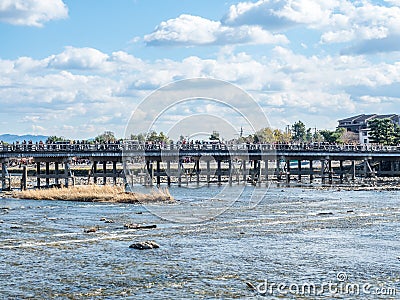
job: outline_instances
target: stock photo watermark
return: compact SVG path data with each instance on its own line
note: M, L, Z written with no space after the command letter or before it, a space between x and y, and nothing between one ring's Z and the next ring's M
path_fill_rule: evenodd
M398 292L396 288L387 284L382 283L378 285L366 282L360 283L351 281L347 273L343 272L338 272L335 280L315 282L274 282L267 279L255 286L255 289L258 294L265 296L283 296L287 295L306 296L338 296L342 295L347 296L360 296L360 297L369 295L393 297L398 295Z

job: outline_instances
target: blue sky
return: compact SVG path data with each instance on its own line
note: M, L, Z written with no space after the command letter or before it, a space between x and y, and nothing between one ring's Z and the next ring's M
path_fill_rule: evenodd
M361 113L400 113L400 0L373 1L323 0L261 0L257 1L121 0L117 1L95 0L0 0L0 133L59 135L71 138L90 138L108 129L122 137L128 118L142 100L154 90L175 80L196 77L213 78L230 82L250 93L264 110L273 127L284 128L300 119L310 127L334 129L338 119ZM170 120L176 120L193 110L200 113L202 108L193 106L175 110ZM218 115L219 109L207 107L203 110ZM265 124L254 124L260 128Z

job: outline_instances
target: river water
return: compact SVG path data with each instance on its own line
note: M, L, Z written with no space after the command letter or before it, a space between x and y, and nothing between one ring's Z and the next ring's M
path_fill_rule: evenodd
M271 188L264 194L266 188L240 187L206 187L197 189L171 188L171 192L178 201L174 204L137 205L0 199L0 299L7 299L222 299L307 299L311 298L332 299L400 299L400 224L399 191L358 191L318 190L295 188ZM132 243L154 239L161 247L157 249L139 250L128 248ZM124 223L157 224L157 229L125 230ZM99 231L85 234L84 230L92 226L99 226ZM250 197L260 191L263 197L255 199ZM105 223L101 218L113 219L115 223Z

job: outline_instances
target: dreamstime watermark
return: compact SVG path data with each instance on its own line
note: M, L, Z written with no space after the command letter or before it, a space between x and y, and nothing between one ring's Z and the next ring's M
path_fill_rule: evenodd
M288 295L307 296L337 296L341 295L356 296L371 295L392 297L398 295L396 288L388 286L384 284L375 285L370 283L360 283L350 282L347 274L343 272L339 272L336 277L336 280L332 281L312 282L292 283L282 282L272 282L266 279L255 287L257 293L261 295L280 296Z
M153 163L157 165L157 173L177 181L189 181L188 176L202 177L203 181L197 179L197 185L179 184L183 188L199 189L208 184L209 180L217 181L221 186L217 189L213 189L201 194L201 204L197 205L193 204L188 211L183 208L182 201L176 203L173 208L166 206L162 208L142 203L149 211L162 218L177 222L190 223L203 222L219 215L231 207L242 194L246 186L242 185L228 191L229 183L221 180L221 176L243 178L243 167L240 163L250 161L250 149L241 147L239 152L229 141L242 137L244 131L246 135L255 134L258 129L269 126L269 122L263 110L257 102L251 95L237 86L225 81L207 78L194 78L173 82L152 92L136 107L125 129L125 140L130 141L133 134L143 133L149 134L162 131L164 135L174 139L173 143L169 142L126 147L123 152L124 171L127 176L132 178L138 174L138 169L149 178L154 176ZM254 207L261 201L269 186L268 182L266 188L255 190L249 199L249 207ZM204 144L204 140L208 140L214 131L218 131L221 137L226 138L216 145ZM159 151L156 157L149 157L151 149ZM274 160L275 155L269 151L268 156L270 160ZM258 154L259 160L264 157L262 148ZM198 151L205 148L211 151ZM193 150L191 154L186 155L189 150ZM195 190L190 192L195 195ZM206 184L204 178L208 178Z

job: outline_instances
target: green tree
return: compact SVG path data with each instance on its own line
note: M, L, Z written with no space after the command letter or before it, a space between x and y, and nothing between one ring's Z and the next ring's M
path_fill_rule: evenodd
M396 125L394 131L394 135L395 137L394 142L396 145L400 145L400 126L398 125Z
M131 134L131 140L136 140L140 143L141 143L145 142L146 138L146 135L142 133L140 133L136 135L135 134Z
M342 143L345 141L343 140L346 130L343 128L337 128L335 131L323 130L320 131L320 133L323 137L325 142L332 143Z
M368 122L369 131L370 139L373 143L383 144L386 145L390 145L394 144L395 140L395 125L390 119L384 118L386 119L374 119Z
M169 138L162 132L158 133L155 131L151 131L147 134L146 139L147 141L156 142L168 142L169 140Z
M312 130L311 128L308 128L306 132L306 134L305 138L307 142L311 142L313 141L313 137Z
M220 136L219 132L215 131L214 130L212 134L211 134L209 139L212 140L220 140Z
M95 141L99 143L102 143L115 142L116 140L114 133L110 131L105 131L105 132L101 134L96 137L95 136Z
M67 141L64 137L50 136L49 136L46 141L47 144L53 144L57 142L62 142Z
M298 121L292 125L292 137L293 141L300 142L304 142L306 139L306 129L305 125L302 121Z

